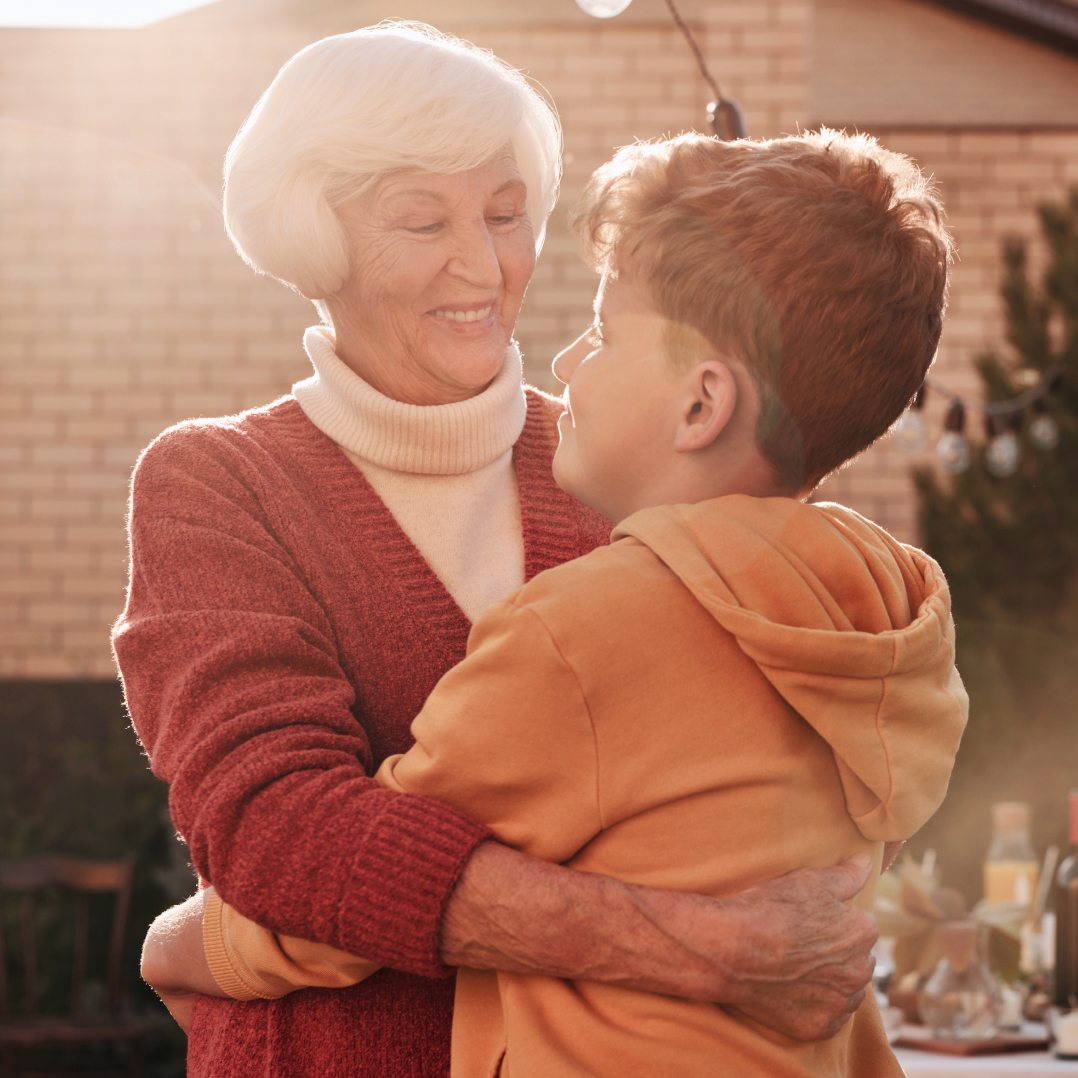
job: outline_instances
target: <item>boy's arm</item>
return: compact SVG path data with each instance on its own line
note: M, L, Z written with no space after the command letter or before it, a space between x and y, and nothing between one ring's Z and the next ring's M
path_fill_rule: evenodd
M205 888L162 914L152 923L144 943L141 973L183 1029L188 1030L195 997L205 995L243 1000L276 999L302 987L344 988L359 982L379 969L377 964L326 945L277 934L253 922L222 902L213 888Z
M447 803L487 826L501 842L549 862L565 862L604 828L599 792L596 734L587 701L577 675L543 621L530 606L509 599L491 609L473 626L467 658L442 677L411 726L415 744L406 754L386 758L375 777L380 784L396 791L426 796Z
M207 890L199 890L183 902L163 912L151 924L143 944L140 971L143 978L157 994L182 1029L188 1031L195 999L200 995L223 996L209 968L202 942L203 915Z

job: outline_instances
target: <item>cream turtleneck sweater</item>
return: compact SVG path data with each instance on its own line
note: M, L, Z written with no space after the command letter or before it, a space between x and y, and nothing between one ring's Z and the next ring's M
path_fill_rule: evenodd
M524 583L524 558L519 499L511 451L523 428L526 410L520 353L514 345L508 349L502 372L481 394L460 403L421 407L388 399L365 382L336 355L332 331L320 325L306 330L303 343L316 374L292 387L295 398L311 422L338 445L363 474L468 618L474 621L485 608Z

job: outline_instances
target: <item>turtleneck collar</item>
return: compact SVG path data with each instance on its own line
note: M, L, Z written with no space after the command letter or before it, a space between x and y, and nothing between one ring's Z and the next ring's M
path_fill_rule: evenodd
M311 422L346 451L377 466L399 472L432 475L456 475L474 471L494 462L512 448L522 432L526 413L520 353L514 342L507 350L502 371L486 389L464 402L430 406L419 406L396 401L378 392L349 368L335 353L333 332L323 325L306 329L303 345L314 367L315 375L293 386L293 394Z

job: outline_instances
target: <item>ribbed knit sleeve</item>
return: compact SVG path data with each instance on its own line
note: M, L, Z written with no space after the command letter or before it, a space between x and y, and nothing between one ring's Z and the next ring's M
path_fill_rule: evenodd
M328 943L398 969L432 976L446 972L438 956L438 927L444 904L473 848L488 836L483 826L437 801L380 791L368 774L376 763L354 686L342 667L337 620L307 580L311 571L301 555L310 522L287 512L288 474L271 475L273 461L237 448L237 435L209 425L179 427L159 438L142 456L134 475L130 516L131 572L127 605L114 630L114 647L133 721L157 775L169 783L173 820L187 842L197 871L243 914L277 931ZM278 512L265 509L276 497Z

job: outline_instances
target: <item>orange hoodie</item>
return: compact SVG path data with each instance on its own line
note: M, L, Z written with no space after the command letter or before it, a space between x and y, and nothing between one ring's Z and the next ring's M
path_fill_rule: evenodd
M467 659L444 676L413 725L416 744L407 754L386 760L377 776L388 787L447 800L488 825L502 840L534 855L642 884L722 896L801 866L825 866L866 849L878 858L884 840L909 838L933 814L943 798L967 712L967 699L954 664L954 637L946 583L936 562L842 506L731 496L693 505L659 507L630 516L615 531L612 545L542 574L486 614L473 628ZM718 1007L586 982L463 970L458 975L453 1037L453 1078L552 1076L888 1077L900 1075L870 998L838 1036L815 1044L796 1043ZM304 983L304 965L330 949L303 950L292 950L292 983ZM870 908L872 885L859 899Z

